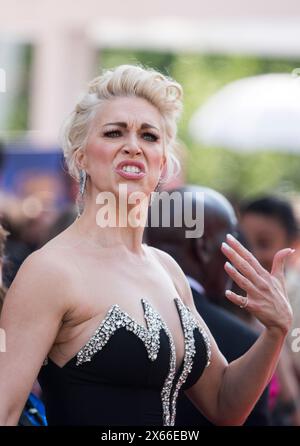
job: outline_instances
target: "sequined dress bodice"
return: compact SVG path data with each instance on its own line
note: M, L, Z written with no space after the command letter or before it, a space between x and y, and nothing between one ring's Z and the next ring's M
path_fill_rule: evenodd
M106 316L90 339L70 361L62 367L58 366L48 357L40 371L38 379L42 388L47 418L49 425L150 425L160 425L171 426L175 424L176 404L179 393L194 385L210 362L210 342L207 334L190 310L176 297L174 301L178 310L184 335L185 350L183 361L176 372L176 353L173 338L167 326L159 314L145 299L141 299L144 311L147 329L133 319L116 304L111 307Z

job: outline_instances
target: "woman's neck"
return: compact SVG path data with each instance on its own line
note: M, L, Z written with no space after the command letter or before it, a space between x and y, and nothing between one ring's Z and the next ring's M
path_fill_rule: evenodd
M143 251L142 246L144 227L133 227L127 226L123 227L98 225L97 220L95 215L90 213L85 209L81 215L77 219L74 223L74 229L76 230L79 237L97 246L105 248L118 249L123 246L126 250L135 254L139 254L143 255Z

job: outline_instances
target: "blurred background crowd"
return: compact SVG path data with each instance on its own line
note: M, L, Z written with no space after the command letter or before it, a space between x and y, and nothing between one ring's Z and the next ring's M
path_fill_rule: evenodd
M181 190L184 185L194 185L205 191L207 199L202 255L207 248L206 240L216 247L210 251L209 262L202 262L199 256L197 279L210 303L222 309L219 324L222 329L223 312L229 313L256 332L261 330L260 325L243 310L230 305L224 296L223 266L225 261L219 249L227 230L235 230L245 245L251 250L266 269L271 270L273 256L277 250L290 245L296 249L286 268L287 285L295 316L293 328L266 396L268 423L275 425L300 425L300 350L300 342L295 342L295 332L300 336L300 100L300 3L296 0L274 0L243 2L236 0L185 0L152 1L149 5L136 0L105 2L101 0L46 0L0 1L0 264L3 270L0 276L0 305L21 264L28 255L68 226L76 217L77 186L67 174L59 142L59 129L88 81L102 70L121 64L141 63L169 75L182 84L184 91L184 112L180 122L178 155L182 164L182 172L164 188ZM183 246L170 244L171 235L158 230L146 235L149 243L171 252L188 276L192 276L182 254ZM42 399L37 382L32 392ZM229 332L224 329L221 336L226 337ZM169 243L164 245L164 237L168 237Z

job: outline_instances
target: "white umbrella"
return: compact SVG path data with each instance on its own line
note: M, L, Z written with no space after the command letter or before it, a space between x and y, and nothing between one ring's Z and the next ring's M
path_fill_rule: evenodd
M271 150L300 153L300 78L296 69L294 74L272 74L256 76L242 79L231 83L221 89L204 103L193 116L190 122L190 134L196 140L206 145L224 147L240 151Z

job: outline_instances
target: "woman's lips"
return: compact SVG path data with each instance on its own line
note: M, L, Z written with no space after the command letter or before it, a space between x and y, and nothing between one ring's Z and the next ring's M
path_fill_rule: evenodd
M145 172L142 172L142 171L138 173L132 172L127 172L121 169L116 169L115 171L121 176L126 179L131 179L135 180L136 179L140 179L144 177L145 176Z
M137 162L128 162L124 161L120 163L119 163L115 170L119 175L126 179L134 180L138 180L142 178L146 175L145 170L143 163ZM125 166L138 167L140 170L140 172L131 172L123 170L124 165Z

